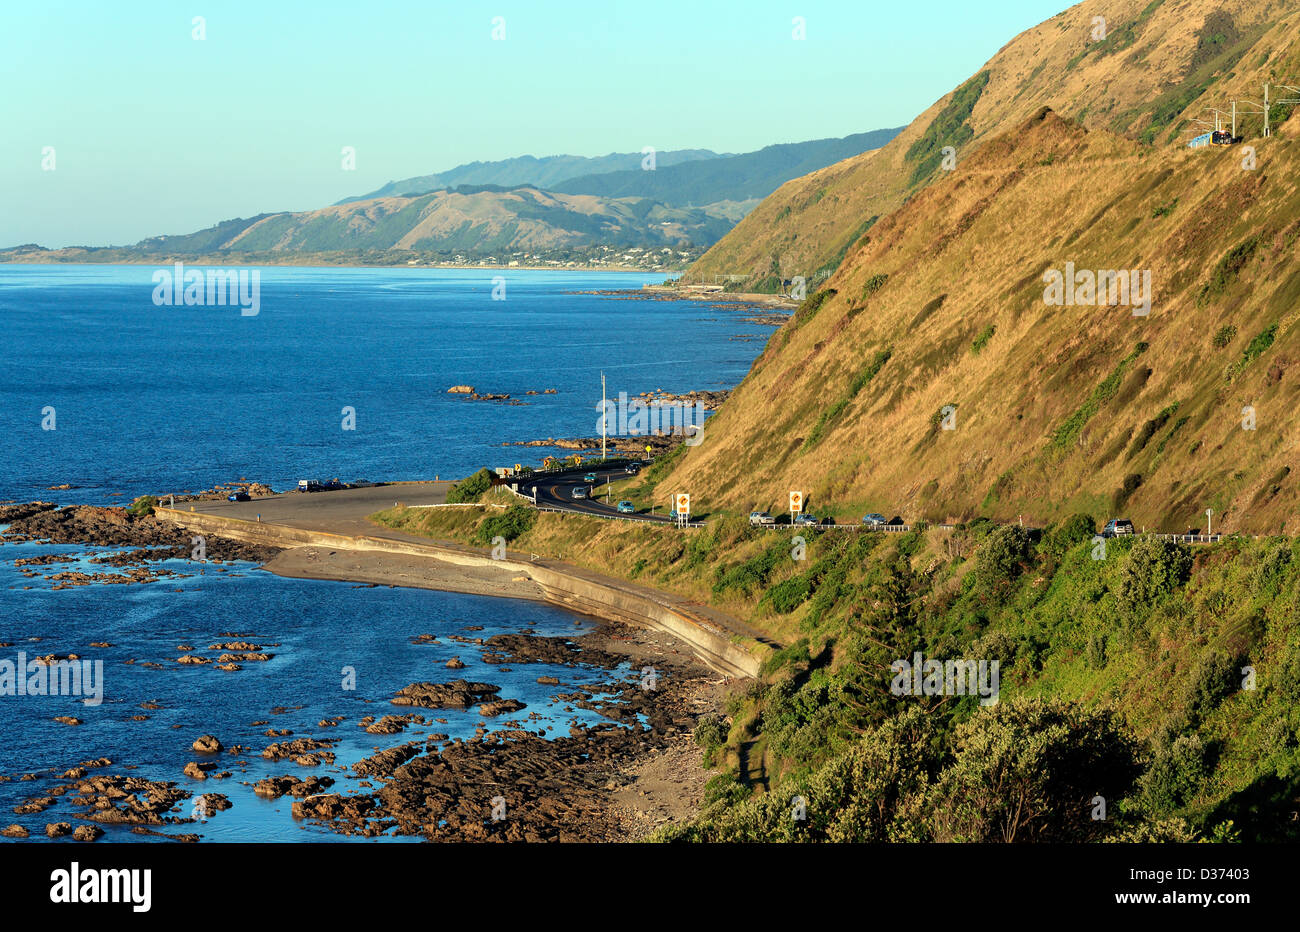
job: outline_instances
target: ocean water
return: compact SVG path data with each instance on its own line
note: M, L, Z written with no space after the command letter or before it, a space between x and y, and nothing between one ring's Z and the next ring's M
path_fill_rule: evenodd
M145 492L204 488L244 476L284 489L303 475L390 480L462 475L480 466L539 461L546 449L502 447L504 441L594 434L602 368L611 392L727 388L742 378L771 328L743 322L744 312L689 302L630 301L573 292L637 287L660 277L639 274L339 269L263 269L257 317L230 308L154 306L152 267L0 266L0 316L7 337L0 372L0 499L118 504ZM389 705L394 692L413 681L464 679L492 682L528 708L504 717L557 735L596 716L552 699L552 695L609 681L609 671L522 663L507 672L481 662L478 648L448 640L530 629L543 636L590 631L592 620L542 604L437 592L274 577L250 564L208 565L173 560L157 565L178 574L152 583L58 588L14 565L22 557L67 553L78 561L39 570L115 571L88 559L112 549L31 543L0 545L0 661L70 652L103 665L104 702L94 706L77 697L0 696L0 826L18 822L43 843L45 823L76 820L65 799L38 815L14 815L12 808L62 782L57 775L84 760L109 757L108 773L129 773L228 796L234 805L203 822L169 828L215 841L346 840L291 818L289 796L271 802L254 796L250 784L268 775L331 775L335 793L357 788L340 769L381 749L437 733L469 738L481 716L472 711L405 709ZM259 756L268 743L307 736L340 738L335 767L303 768ZM210 644L250 640L276 656L233 672L176 663L181 644L214 658ZM208 732L249 752L219 757L229 779L196 781L181 774L194 738ZM448 721L389 736L368 735L358 719L409 711ZM458 382L525 400L521 406L469 401L445 391ZM492 275L506 278L506 301L492 301ZM343 406L356 408L356 431L341 430ZM151 841L111 826L105 840ZM344 667L356 671L355 689L344 689ZM411 643L422 632L439 636L438 644ZM444 667L453 654L468 665L461 671ZM338 727L321 728L320 719L347 716ZM559 687L536 684L543 674L560 678ZM55 715L82 719L77 727L54 722ZM611 675L633 679L640 673L627 667Z
M71 484L58 501L105 503L146 493L206 488L245 476L284 489L302 477L389 480L460 476L484 466L540 461L548 449L501 446L504 442L595 435L603 369L610 394L726 388L741 380L772 328L743 321L745 312L696 302L624 300L574 292L632 288L662 280L662 275L541 271L261 268L258 315L244 317L237 308L155 306L152 266L0 266L0 314L6 346L0 369L0 499L31 500L53 485ZM524 405L477 401L446 393L453 384L471 384L481 393L507 393ZM493 300L493 276L505 278L504 300ZM355 430L344 430L345 406L355 410Z

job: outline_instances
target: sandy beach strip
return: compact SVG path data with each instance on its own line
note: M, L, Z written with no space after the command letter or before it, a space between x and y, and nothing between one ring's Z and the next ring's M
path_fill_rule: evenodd
M341 581L369 584L421 588L478 595L546 601L543 590L535 581L507 569L482 566L460 566L433 558L383 552L335 550L317 546L305 546L283 551L264 565L263 569L282 577Z

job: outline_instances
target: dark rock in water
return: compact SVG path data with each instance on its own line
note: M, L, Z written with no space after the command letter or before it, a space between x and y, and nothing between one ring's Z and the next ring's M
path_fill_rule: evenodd
M48 837L54 838L72 834L72 827L70 823L66 822L46 824L46 833Z
M261 754L265 758L274 761L290 758L304 757L317 750L331 748L338 742L338 738L328 739L300 738L292 741L275 743L267 747ZM327 755L316 755L315 763L319 763L321 759L326 758L332 762L334 755L331 753Z
M333 785L334 780L328 776L324 777L310 776L304 780L293 776L282 776L263 779L254 784L254 791L257 795L274 799L287 794L296 797L304 797L316 794Z
M387 776L397 767L419 754L421 749L419 743L410 743L383 751L357 762L353 766L354 772L360 776Z
M152 515L140 517L129 514L124 508L79 505L60 508L49 503L35 502L24 505L0 506L0 524L9 523L3 538L11 540L49 540L55 543L89 544L99 546L130 546L155 549L110 555L99 561L122 565L174 558L191 559L191 531ZM279 552L278 548L250 544L217 537L207 537L205 541L206 555L210 561L245 560L262 564Z
M295 802L292 807L293 816L299 819L344 820L355 821L375 807L375 801L367 796L353 796L347 797L337 794L324 794Z
M479 707L480 714L487 717L495 716L499 714L520 711L526 707L524 703L515 699L506 699L502 700L496 700L481 704Z
M15 838L28 838L30 834L26 828L18 824L12 824L0 831L0 836Z
M223 745L214 735L206 734L196 738L192 745L193 750L200 753L220 753L223 749Z
M491 698L500 690L499 686L478 682L469 682L461 679L446 683L421 682L409 685L398 692L391 702L399 706L416 706L428 708L467 708L476 703Z
M75 840L83 842L92 842L103 836L104 831L96 825L82 825L73 830L72 836Z
M152 781L143 778L102 775L89 778L74 785L77 795L70 799L71 805L88 808L85 818L101 823L147 825L157 825L190 821L186 818L179 818L168 814L173 807L191 795L170 782Z

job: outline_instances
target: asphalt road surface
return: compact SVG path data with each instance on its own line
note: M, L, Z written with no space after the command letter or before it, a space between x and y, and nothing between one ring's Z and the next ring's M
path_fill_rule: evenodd
M366 521L366 516L391 507L398 502L404 505L444 504L450 481L434 482L405 482L381 485L367 488L302 493L295 490L242 502L216 501L178 502L176 506L184 511L192 507L195 512L222 515L254 521L260 516L261 521L310 530L346 534L375 534L376 526Z
M586 514L606 518L615 517L648 522L673 523L667 514L652 514L641 512L629 514L619 514L616 508L617 498L611 495L609 503L605 502L604 487L610 482L629 477L623 466L591 470L597 479L594 483L584 479L584 474L575 472L556 476L537 475L532 479L520 484L520 491L529 494L536 487L536 501L538 505L576 513ZM572 492L576 488L590 488L592 497L575 499Z

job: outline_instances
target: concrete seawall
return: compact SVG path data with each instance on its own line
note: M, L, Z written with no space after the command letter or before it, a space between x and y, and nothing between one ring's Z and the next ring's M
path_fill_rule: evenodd
M312 546L355 551L376 551L419 557L486 571L526 576L540 586L548 602L586 614L664 631L685 642L699 658L712 668L731 676L758 677L761 661L742 644L734 643L729 633L698 613L674 602L673 598L642 587L632 587L579 570L569 570L546 561L531 561L509 552L505 560L495 560L474 550L367 535L351 536L231 517L159 507L156 515L195 532L282 548Z

